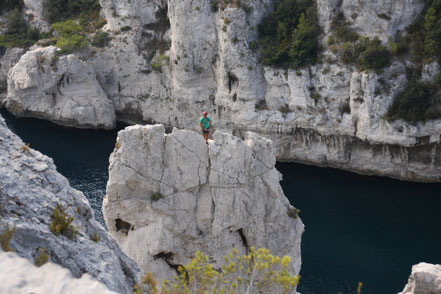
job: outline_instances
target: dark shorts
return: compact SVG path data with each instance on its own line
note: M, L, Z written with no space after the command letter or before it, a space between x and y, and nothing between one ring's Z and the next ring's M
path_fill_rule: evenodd
M210 130L208 129L203 129L202 132L202 134L209 134L210 132Z

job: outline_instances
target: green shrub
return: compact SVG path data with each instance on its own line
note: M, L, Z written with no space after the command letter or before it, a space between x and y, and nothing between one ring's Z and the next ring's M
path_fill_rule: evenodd
M16 9L20 10L23 9L24 5L24 4L23 0L0 0L0 13L4 13L3 12L12 10Z
M318 23L317 10L315 1L311 0L282 0L277 5L276 9L268 17L264 18L258 29L258 41L262 55L262 64L282 68L297 68L316 63L318 58L319 46L319 42L318 37L320 33L320 28Z
M161 72L162 70L162 66L167 65L169 62L170 57L166 55L158 55L158 56L154 58L153 62L150 63L150 65L153 69L153 70Z
M128 31L132 29L132 27L130 26L123 26L121 29L122 32Z
M30 27L25 20L22 13L18 9L14 9L8 14L7 23L7 29L4 35L0 35L0 46L7 47L7 48L14 47L27 47L31 46L39 40L41 36L38 30L30 28Z
M415 123L432 119L437 119L441 118L441 100L438 94L437 94L440 88L439 84L421 82L414 78L409 79L405 89L396 95L393 102L384 118L389 121L393 121L397 119L402 119L410 123Z
M407 35L405 39L410 48L410 53L413 61L420 64L431 62L441 55L441 0L426 0L424 9L423 9L421 17L417 18L415 22L407 28Z
M91 235L90 236L91 240L95 242L96 243L100 241L101 237L95 232Z
M52 24L52 29L57 32L58 38L58 42L57 40L56 46L61 49L61 53L70 53L74 51L84 49L87 45L87 41L85 37L81 34L82 30L82 26L75 21L71 20L68 20L64 22L56 23Z
M365 37L361 37L356 45L357 51L360 51L359 68L363 70L368 69L379 70L389 65L390 61L390 51L384 46L380 40L376 37L372 39Z
M13 250L10 246L10 242L13 237L14 233L16 228L10 228L8 223L6 226L3 232L4 233L0 233L0 243L3 250L3 251L7 252L9 251L13 251Z
M98 17L101 8L98 0L71 0L67 1L63 0L43 0L43 6L45 17L51 24L53 23L65 21L69 19L74 19L80 17L86 19L91 20Z
M153 201L157 201L161 199L162 197L163 199L163 195L159 192L156 192L151 195L151 200Z
M75 228L72 224L74 217L69 216L66 212L67 207L63 207L58 203L51 216L52 220L49 226L51 232L55 235L63 235L70 239L75 239L77 232Z
M294 293L294 289L298 284L300 277L291 275L288 270L291 259L289 256L278 257L270 254L269 250L262 248L256 249L251 246L249 254L241 256L234 247L231 252L223 258L225 263L219 269L215 269L209 262L209 257L198 251L196 253L194 257L187 265L178 267L179 275L174 278L171 282L164 281L161 288L167 293L271 293L275 294L288 293ZM143 284L147 284L153 293L158 293L156 286L156 282L150 274L143 279ZM190 288L195 291L189 291Z
M343 12L338 12L334 17L331 23L331 30L333 31L332 42L335 40L339 42L353 42L357 40L358 40L359 36L357 33L352 31L349 26L349 22L345 19ZM329 44L329 39L328 42Z
M92 45L98 47L104 47L108 45L112 38L110 36L107 32L97 32L94 37L92 41Z
M50 255L47 251L47 249L45 248L41 249L39 249L39 255L35 258L34 263L35 266L40 267L46 263L48 262Z

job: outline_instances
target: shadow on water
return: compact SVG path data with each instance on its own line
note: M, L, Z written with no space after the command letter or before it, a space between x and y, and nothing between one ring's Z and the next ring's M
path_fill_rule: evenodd
M0 109L0 113L4 117L9 128L33 148L54 159L58 171L66 177L70 181L71 186L81 191L85 194L94 210L96 219L102 224L104 224L101 209L102 199L106 192L105 190L108 177L108 171L109 157L114 148L117 134L118 131L126 126L122 124L118 124L116 129L108 131L100 130L90 130L70 128L59 126L44 120L29 118L19 118L12 115L4 109Z
M277 167L285 177L281 184L292 204L301 210L300 215L306 227L302 242L302 275L299 290L302 294L344 294L355 293L358 281L364 282L362 294L390 294L400 292L406 283L413 264L423 261L433 263L441 263L441 184L424 184L405 182L384 178L363 176L347 172L326 168L321 168L290 163L278 163ZM95 212L96 218L102 223L101 205L108 177L108 158L114 148L117 132L123 125L112 131L94 130L84 130L61 127L45 121L27 118L16 118L2 108L0 112L10 128L32 147L53 158L59 172L68 178L72 186L84 192Z
M428 184L405 182L386 178L365 176L328 168L322 168L291 163L278 163L277 167L284 177L282 184L285 193L292 204L301 210L300 216L305 225L305 232L302 239L302 275L299 291L303 294L355 293L359 280L364 284L362 293L388 294L402 291L411 271L411 266L420 262L441 263L441 184Z

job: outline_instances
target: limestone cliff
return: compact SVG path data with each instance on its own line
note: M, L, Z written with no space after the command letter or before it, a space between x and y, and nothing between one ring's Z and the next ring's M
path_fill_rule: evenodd
M108 47L95 49L84 56L92 65L102 88L113 104L118 119L130 122L162 123L169 127L198 129L197 119L203 110L209 111L217 129L240 136L249 130L273 140L278 160L295 161L342 168L368 174L376 174L417 181L441 182L441 148L440 143L441 119L411 124L401 120L390 122L383 118L396 95L406 84L405 69L412 61L396 57L383 72L366 71L361 73L355 66L343 64L327 45L332 18L341 11L354 32L364 36L377 37L385 44L419 17L424 5L423 0L360 1L316 0L323 49L321 63L298 70L284 70L261 66L258 52L250 45L257 39L257 28L263 17L274 8L274 0L248 0L244 6L237 1L226 1L224 9L217 9L211 0L162 1L130 0L99 0L108 25L103 28L112 34L113 39ZM437 62L424 66L422 76L432 81L440 72ZM48 119L58 120L47 114Z
M304 227L295 209L284 195L280 185L281 174L276 170L272 142L253 133L247 133L245 141L226 133L216 132L207 146L201 135L194 132L174 129L167 135L163 125L144 126L136 125L119 132L116 147L110 158L109 177L106 197L103 202L103 213L109 231L116 239L125 252L135 260L143 270L153 272L160 280L174 277L178 265L187 264L198 250L207 254L216 268L222 266L224 257L233 247L245 255L251 246L268 248L275 255L291 255L293 262L289 271L297 275L301 269L300 244Z
M56 263L69 270L74 277L78 278L87 273L96 280L105 285L108 289L118 293L132 293L132 288L138 279L140 272L136 263L125 255L111 236L93 217L93 212L85 196L80 192L70 187L67 179L57 172L52 159L26 146L19 137L12 133L7 127L2 117L0 118L0 234L3 236L7 228L11 229L15 227L10 246L18 255L33 262L44 248L49 253L49 262ZM49 227L53 220L52 213L59 203L65 210L66 216L73 217L72 226L77 233L75 238L70 239L63 234L55 235ZM9 268L5 266L13 261L2 253L0 264L1 277L9 277ZM12 288L1 293L14 293L14 284L9 284ZM96 236L95 243L90 236ZM0 289L6 285L2 281ZM21 277L14 277L10 282Z
M408 283L405 287L403 291L398 294L432 294L441 293L441 265L436 265L422 262L412 267L412 272L409 278Z

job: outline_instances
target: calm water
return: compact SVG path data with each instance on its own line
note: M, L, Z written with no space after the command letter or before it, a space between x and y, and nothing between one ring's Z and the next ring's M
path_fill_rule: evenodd
M412 265L422 261L441 264L441 184L422 184L403 182L384 178L362 176L333 169L313 167L290 163L279 163L278 168L284 175L283 187L286 195L295 206L301 210L300 215L306 226L302 241L302 255L303 261L299 291L303 294L320 294L355 293L358 281L364 282L363 294L387 294L396 293L402 290L407 281ZM114 147L117 130L107 131L81 130L61 127L44 121L33 119L19 119L12 116L4 110L0 110L10 128L32 147L53 158L59 171L68 178L72 186L84 192L95 211L96 218L102 223L101 204L107 180L108 158Z

